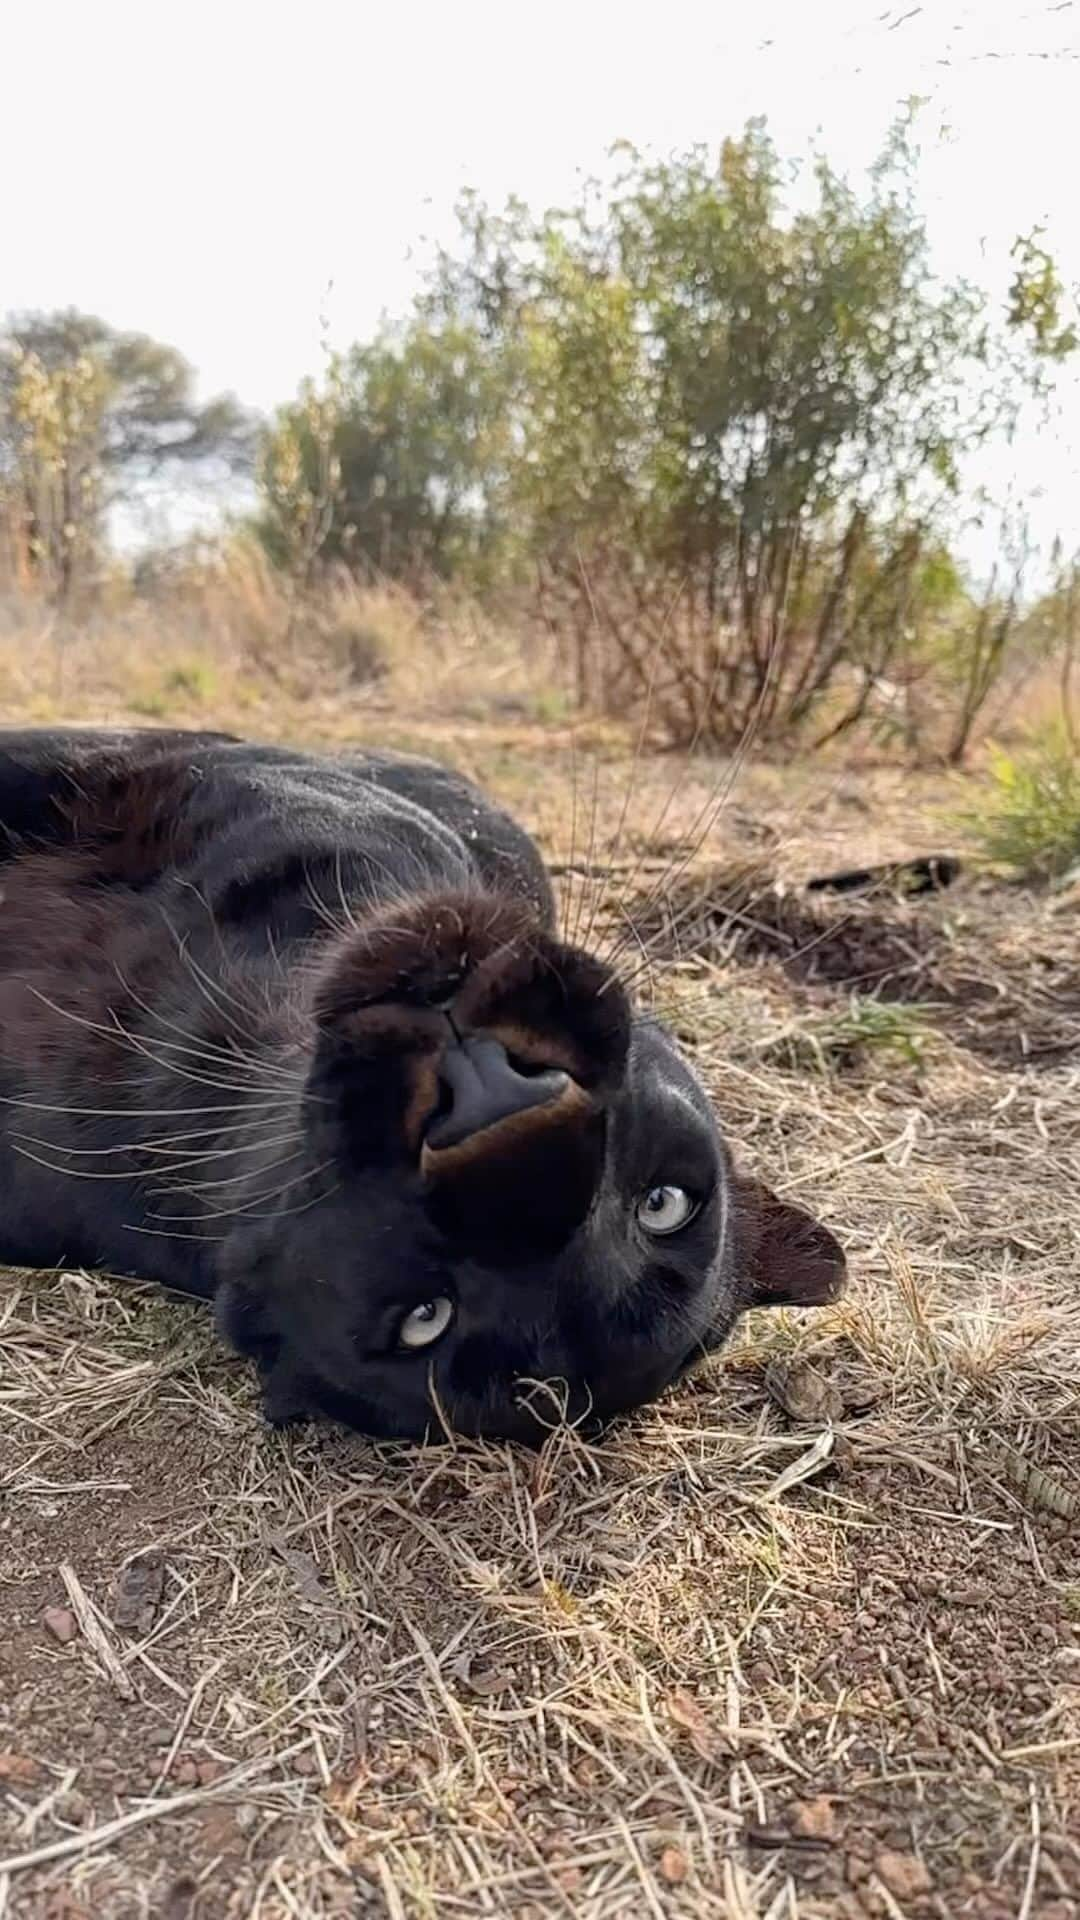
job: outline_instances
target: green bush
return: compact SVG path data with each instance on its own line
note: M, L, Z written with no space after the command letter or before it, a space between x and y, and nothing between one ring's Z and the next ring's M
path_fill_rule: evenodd
M985 805L976 813L967 813L963 822L987 863L1025 879L1050 880L1061 877L1080 862L1080 758L1063 731L1056 730L1033 740L1026 750L1015 755L993 747L990 753L991 786Z

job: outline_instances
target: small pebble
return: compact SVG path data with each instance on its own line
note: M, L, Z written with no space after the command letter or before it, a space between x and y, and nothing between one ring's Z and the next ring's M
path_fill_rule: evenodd
M688 1862L686 1856L679 1847L667 1846L661 1854L659 1861L659 1870L662 1877L669 1885L680 1885L686 1880L688 1872Z
M62 1644L67 1644L74 1640L78 1632L77 1623L74 1615L69 1609L52 1606L45 1609L43 1616L44 1625L54 1638Z
M874 1865L877 1875L890 1893L899 1901L909 1900L932 1890L932 1881L924 1864L914 1854L885 1850L877 1855Z
M791 1809L790 1820L792 1833L800 1837L832 1840L836 1837L837 1827L834 1807L828 1798L821 1796L813 1799L794 1802Z

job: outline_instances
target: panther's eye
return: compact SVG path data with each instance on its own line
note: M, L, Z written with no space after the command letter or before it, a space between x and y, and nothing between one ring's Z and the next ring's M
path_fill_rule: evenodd
M446 1296L439 1296L416 1307L402 1321L398 1334L398 1343L401 1348L416 1349L426 1347L441 1338L450 1325L454 1314L454 1302Z
M674 1233L685 1225L697 1210L697 1203L686 1190L674 1185L659 1185L649 1190L637 1204L636 1217L640 1226L651 1235L664 1235Z

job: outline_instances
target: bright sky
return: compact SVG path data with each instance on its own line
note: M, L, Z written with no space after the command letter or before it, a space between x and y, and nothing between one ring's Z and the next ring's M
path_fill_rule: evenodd
M172 342L196 365L204 394L226 388L261 410L283 401L318 364L321 314L334 344L347 344L407 305L428 240L449 235L454 196L468 184L496 203L513 191L540 205L559 201L620 137L662 152L739 130L749 113L764 113L782 150L796 155L816 136L839 165L857 174L873 156L899 103L914 91L931 97L923 122L923 196L940 268L1003 289L1012 237L1040 221L1068 278L1080 282L1076 183L1080 167L1080 0L926 0L754 0L750 7L695 0L644 7L627 0L553 0L529 10L483 0L412 0L412 5L250 4L248 0L193 0L173 9L122 0L56 0L49 6L11 8L4 24L5 85L0 121L0 179L5 181L0 311L73 305ZM1080 378L1070 378L1055 432L1030 433L976 477L1043 493L1039 530L1080 540Z

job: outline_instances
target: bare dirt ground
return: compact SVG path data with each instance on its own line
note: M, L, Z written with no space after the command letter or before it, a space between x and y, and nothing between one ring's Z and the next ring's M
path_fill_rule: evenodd
M512 1916L725 1916L727 1920L1067 1920L1080 1914L1080 1008L1075 903L972 879L915 901L805 893L810 874L941 847L940 787L883 771L749 769L699 847L714 772L652 757L634 768L610 737L585 750L540 727L397 728L380 737L439 750L491 783L539 831L569 893L569 919L595 917L694 1052L734 1145L787 1191L806 1194L846 1241L854 1276L845 1301L813 1316L757 1315L709 1369L592 1449L565 1435L539 1457L471 1443L416 1453L324 1429L281 1438L263 1429L248 1371L217 1348L200 1309L98 1277L6 1275L0 1288L0 1914L30 1920ZM279 724L298 737L341 736L341 719L308 714ZM588 856L608 882L583 900L573 877Z

